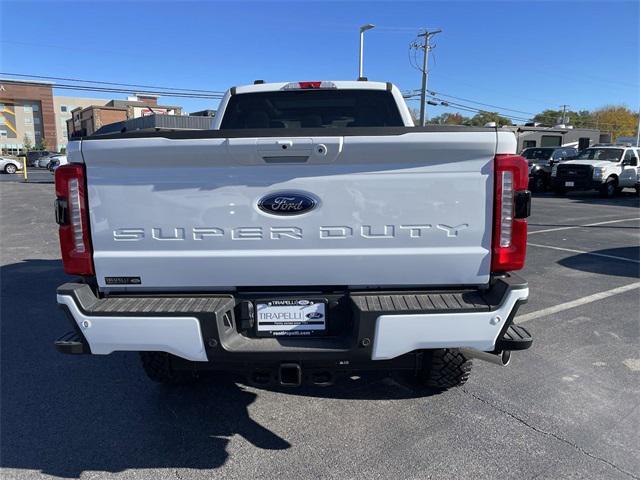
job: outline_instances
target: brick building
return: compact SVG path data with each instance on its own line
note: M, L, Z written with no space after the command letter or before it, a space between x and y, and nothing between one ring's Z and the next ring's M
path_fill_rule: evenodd
M31 145L44 144L51 148L57 148L57 136L52 86L49 82L22 82L6 80L0 80L0 150L7 153L18 153L24 146L25 141Z
M143 95L130 96L127 100L111 100L102 106L94 105L83 108L77 108L71 112L72 117L66 121L69 136L84 136L91 135L106 125L131 119L151 115L182 115L182 108L178 106L158 105L157 96Z
M108 100L96 98L58 96L53 94L54 83L47 82L0 79L0 153L17 155L24 152L25 145L44 146L47 150L58 151L66 147L68 137L74 132L89 135L105 125L154 114L182 115L182 108L177 106L158 105L158 96L140 95L130 97L126 100Z

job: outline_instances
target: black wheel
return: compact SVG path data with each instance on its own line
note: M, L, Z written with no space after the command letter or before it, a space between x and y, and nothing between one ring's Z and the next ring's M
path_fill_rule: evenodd
M17 167L13 164L7 164L4 169L5 173L9 174L13 174L16 173L17 169Z
M611 198L615 196L618 186L617 180L613 177L609 177L606 181L600 188L600 196L604 198Z
M185 385L197 382L200 378L197 371L193 370L176 370L172 364L175 358L173 355L163 352L140 352L143 368L147 376L153 381L169 385Z
M566 188L560 187L555 187L554 190L554 194L558 196L562 196L566 195L567 191Z
M472 365L472 361L468 359L457 349L437 349L435 350L425 350L422 370L418 374L403 378L415 386L438 390L444 390L463 385L468 379L470 375Z
M542 175L537 175L531 180L530 184L530 188L532 192L542 192L546 191L547 185L546 178Z

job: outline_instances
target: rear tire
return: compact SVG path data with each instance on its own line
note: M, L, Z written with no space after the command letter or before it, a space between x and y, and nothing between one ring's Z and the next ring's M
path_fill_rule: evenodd
M416 386L442 391L455 387L464 385L470 376L472 361L468 359L457 349L438 349L424 351L424 364L421 370L415 375L410 378L410 382Z
M532 180L530 188L532 192L543 192L547 190L547 182L546 178L542 175L535 175Z
M147 376L155 382L170 385L185 385L197 382L201 378L196 370L177 370L172 366L174 356L164 352L140 352L143 368Z
M17 170L17 168L15 165L11 164L7 164L5 167L4 172L8 174L15 174Z
M606 181L600 188L600 196L603 198L612 198L616 195L617 187L618 189L618 184L617 180L613 177L609 177Z

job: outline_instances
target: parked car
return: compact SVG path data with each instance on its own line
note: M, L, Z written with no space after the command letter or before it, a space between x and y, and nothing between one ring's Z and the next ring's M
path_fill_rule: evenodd
M575 158L578 153L577 149L570 147L531 147L523 150L521 154L528 161L529 169L529 188L531 191L538 192L546 191L549 187L551 183L551 172L554 164L566 160Z
M626 187L635 188L637 183L639 168L640 149L629 147L609 145L589 147L581 152L576 159L554 165L552 169L552 180L554 190L558 195L562 195L571 190L599 190L601 197L611 198Z
M40 151L41 150L36 150L32 151L28 151L26 156L27 160L27 167L38 167L38 162L41 157L46 157L52 154L52 152L44 150Z
M528 349L533 339L524 327L512 323L518 309L530 295L526 281L513 272L524 267L530 202L526 161L516 154L517 142L511 131L438 125L416 128L399 89L390 83L359 81L321 81L262 84L234 87L225 94L211 130L115 133L69 142L69 164L58 168L55 175L56 211L64 270L84 279L59 286L56 298L74 328L54 343L63 353L104 355L116 351L140 351L144 370L153 381L175 384L196 381L204 369L244 372L252 383L299 386L303 381L326 386L337 376L370 369L400 372L424 386L443 389L463 384L469 376L472 357L505 366L514 350Z
M48 168L48 166L51 160L57 156L57 154L51 154L47 156L40 157L37 161L36 167L39 168Z
M18 170L22 170L23 166L21 162L15 159L8 157L2 156L4 157L0 157L0 171L7 174L15 174Z
M48 170L54 173L57 168L62 165L66 165L68 163L66 155L55 155L57 156L52 156L47 166Z

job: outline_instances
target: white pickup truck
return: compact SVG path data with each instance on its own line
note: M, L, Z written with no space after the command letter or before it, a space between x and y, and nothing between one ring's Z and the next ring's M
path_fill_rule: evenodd
M115 351L140 351L144 370L155 381L177 384L197 380L206 369L243 372L252 384L329 385L337 375L369 370L403 372L422 385L443 389L465 383L474 357L505 366L513 350L527 349L533 341L528 331L512 322L519 306L528 299L528 284L513 272L524 267L530 199L526 161L517 155L514 134L500 129L439 126L416 128L399 91L393 84L362 81L265 83L232 88L224 96L211 130L132 132L89 137L69 143L67 164L56 169L56 212L65 271L81 278L58 287L57 300L74 328L54 343L62 353L107 355Z
M623 188L636 188L636 193L640 194L640 170L639 165L640 149L621 145L596 145L582 151L576 158L553 166L551 176L553 187L556 194L563 195L570 190L599 190L601 197L610 198L621 192Z

